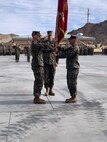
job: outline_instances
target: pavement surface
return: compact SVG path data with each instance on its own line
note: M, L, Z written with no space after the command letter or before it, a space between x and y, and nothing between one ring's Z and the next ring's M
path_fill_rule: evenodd
M21 55L20 62L15 64L14 56L0 56L0 142L70 142L68 141L75 142L107 142L107 56L102 55L86 56L80 56L79 59L81 67L78 79L78 95L76 104L65 104L64 102L66 98L69 98L69 93L66 82L66 76L65 59L60 59L59 64L57 68L55 79L55 83L54 90L56 94L54 97L45 97L44 94L44 88L43 88L41 97L45 99L47 103L43 105L39 105L33 104L33 83L34 79L33 74L30 63L26 63L26 56Z

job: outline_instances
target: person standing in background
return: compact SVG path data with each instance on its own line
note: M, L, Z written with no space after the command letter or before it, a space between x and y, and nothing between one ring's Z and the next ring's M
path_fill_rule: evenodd
M56 66L58 62L58 59L56 54L55 43L53 40L53 32L51 31L47 31L47 35L48 39L44 41L47 47L48 47L53 50L50 52L49 53L46 49L43 53L44 65L44 86L46 89L45 96L52 95L50 96L55 96L55 93L53 92L54 80L56 70Z
M18 62L19 62L20 54L20 49L18 45L16 44L18 43L13 42L13 47L15 51L15 61Z

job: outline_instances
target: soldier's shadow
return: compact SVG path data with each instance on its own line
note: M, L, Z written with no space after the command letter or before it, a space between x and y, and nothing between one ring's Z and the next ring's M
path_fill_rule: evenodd
M0 94L0 105L17 105L26 104L29 105L27 104L32 104L32 99L33 101L32 96L32 94Z
M29 105L27 104L32 104L32 100L2 100L4 101L0 101L0 105L19 105L26 104Z

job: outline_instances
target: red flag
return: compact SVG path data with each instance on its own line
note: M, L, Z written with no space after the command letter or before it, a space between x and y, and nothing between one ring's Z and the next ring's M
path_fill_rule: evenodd
M58 44L64 37L64 35L67 30L68 16L68 0L58 0L58 8L56 22L56 31L55 36L57 42L58 40Z

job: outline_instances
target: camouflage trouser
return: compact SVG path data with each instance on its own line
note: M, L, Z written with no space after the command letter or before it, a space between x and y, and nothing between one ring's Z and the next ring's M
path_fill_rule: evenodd
M76 96L77 94L77 78L79 71L79 69L74 69L76 68L72 69L68 69L67 72L67 83L69 91L71 96Z
M48 88L52 88L54 84L54 79L56 68L56 66L54 65L45 65L44 68L44 84L45 88L50 87Z
M34 91L33 93L34 95L35 96L40 96L41 95L41 91L43 86L43 80L44 76L43 78L44 71L43 67L37 67L37 69L36 67L34 71L33 69L35 79L34 82L34 89L33 87Z
M27 53L27 62L30 62L30 53Z
M18 61L19 61L20 53L17 53L16 51L15 56L15 60Z

